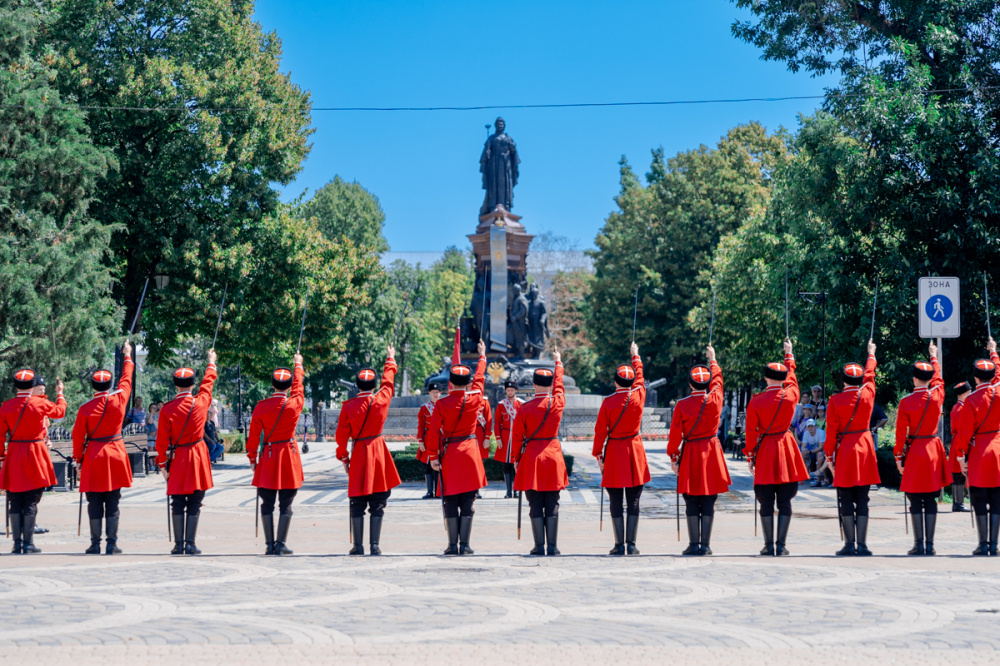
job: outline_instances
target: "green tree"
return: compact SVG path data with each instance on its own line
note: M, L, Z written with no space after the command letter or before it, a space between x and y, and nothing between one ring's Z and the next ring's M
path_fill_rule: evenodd
M34 3L0 0L0 219L0 375L6 378L18 367L32 367L47 376L79 377L81 382L66 382L71 400L90 388L81 384L88 368L108 360L106 340L115 329L119 313L108 290L112 277L106 265L112 226L92 217L90 208L96 184L112 162L109 155L91 144L82 111L70 100L64 99L52 85L54 55L40 39L40 24L45 17ZM12 388L5 380L4 391Z
M454 334L460 318L464 315L471 301L475 278L471 265L471 253L460 251L456 246L449 246L440 260L431 266L428 276L428 291L421 312L421 324L426 333L431 355L436 361L435 365L441 362L444 356L451 356L453 352Z
M589 322L590 335L598 352L599 377L610 377L614 366L627 358L635 290L639 287L638 320L636 339L645 358L648 378L668 377L678 388L686 384L686 370L707 340L688 326L686 316L700 302L709 277L703 272L721 236L732 232L768 204L773 172L787 159L787 137L781 132L769 135L759 123L753 123L732 128L713 150L705 146L665 159L661 150L656 151L644 187L623 158L621 165L621 191L616 200L619 210L611 214L596 239L594 256L596 276L592 288L592 312Z

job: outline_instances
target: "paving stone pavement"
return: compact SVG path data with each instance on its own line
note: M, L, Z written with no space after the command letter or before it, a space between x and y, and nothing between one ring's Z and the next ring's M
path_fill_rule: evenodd
M599 508L581 491L564 501L560 531L561 557L530 558L527 519L521 542L516 539L516 500L488 499L478 502L472 541L476 556L440 557L445 544L439 502L405 498L422 494L414 484L394 494L386 515L381 558L347 556L347 513L342 500L322 501L345 480L322 449L306 457L308 483L326 484L318 501L297 503L290 541L295 557L260 557L264 545L254 535L253 497L235 460L220 475L224 491L207 498L199 538L202 557L168 557L165 505L159 478L141 479L122 506L122 557L84 556L87 537L76 537L76 494L49 494L42 502L39 521L52 531L35 540L45 553L33 557L0 555L0 646L6 663L211 663L486 663L531 659L532 665L627 660L642 663L753 663L877 661L995 663L1000 645L1000 559L967 557L974 546L967 514L941 513L936 558L908 558L899 494L877 491L869 540L876 558L833 558L838 543L832 493L797 498L788 559L754 557L761 545L753 535L752 502L739 490L750 483L743 464L733 466L737 484L717 515L712 558L683 558L672 509L672 480L658 471L639 530L640 557L609 558L610 528L599 532ZM596 469L581 454L572 484L575 490L595 492ZM487 498L503 492L491 486Z

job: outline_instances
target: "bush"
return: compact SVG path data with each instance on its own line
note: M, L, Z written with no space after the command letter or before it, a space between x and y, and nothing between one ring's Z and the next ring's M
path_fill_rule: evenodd
M245 440L242 434L236 433L231 434L222 435L223 445L226 453L246 453Z
M425 465L416 458L419 446L415 443L410 443L405 450L391 452L392 457L402 481L423 481L425 477ZM504 481L502 464L490 458L483 461L487 479L491 481ZM572 455L564 454L564 458L568 475L572 475L574 460Z

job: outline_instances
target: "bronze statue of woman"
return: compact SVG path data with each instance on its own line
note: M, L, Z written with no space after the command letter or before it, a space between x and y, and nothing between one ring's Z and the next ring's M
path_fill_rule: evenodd
M480 166L483 182L483 188L487 192L479 215L493 211L497 205L503 205L508 212L512 209L513 189L517 183L519 159L514 140L505 133L505 121L499 117L495 121L495 133L487 139L480 160Z

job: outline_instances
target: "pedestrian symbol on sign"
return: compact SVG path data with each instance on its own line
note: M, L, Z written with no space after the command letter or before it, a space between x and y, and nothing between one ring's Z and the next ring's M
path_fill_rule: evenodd
M951 300L943 295L935 295L926 301L925 310L927 315L932 321L941 322L948 320L951 316L953 311L953 306Z

